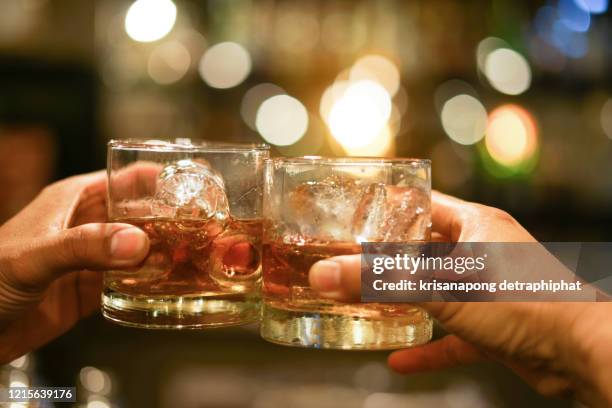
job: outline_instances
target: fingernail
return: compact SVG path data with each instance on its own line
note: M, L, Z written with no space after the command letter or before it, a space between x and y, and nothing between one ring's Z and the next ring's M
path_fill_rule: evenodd
M309 272L309 280L312 288L320 292L333 292L341 289L341 271L340 264L336 262L328 260L322 260L312 265Z
M142 253L145 249L147 245L147 238L145 233L141 230L135 227L129 227L120 230L114 233L111 238L110 249L111 255L114 259L123 260L128 260L137 258L142 256Z

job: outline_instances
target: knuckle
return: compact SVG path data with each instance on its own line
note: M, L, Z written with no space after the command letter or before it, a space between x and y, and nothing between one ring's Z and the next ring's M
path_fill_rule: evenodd
M64 247L66 255L78 263L86 261L89 255L88 245L85 234L85 228L76 228L66 235L66 237L63 242Z
M498 208L481 205L477 205L476 210L479 216L479 218L497 222L512 224L516 224L516 220L507 212Z
M489 211L491 211L491 217L492 217L500 221L511 223L515 223L516 222L514 218L508 212L495 208L493 208Z
M32 257L21 249L13 247L0 247L0 252L3 256L0 256L0 285L3 288L5 297L7 295L6 290L10 288L22 293L30 293L41 289L40 285L31 281L31 277L33 270L33 266L31 261Z
M490 216L496 218L500 220L509 221L514 221L514 218L509 214L505 211L498 208L496 208L490 207L488 211L489 211Z

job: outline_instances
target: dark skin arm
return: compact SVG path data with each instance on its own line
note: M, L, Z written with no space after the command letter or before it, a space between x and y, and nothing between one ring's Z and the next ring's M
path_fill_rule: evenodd
M5 363L41 346L70 329L78 320L99 308L102 279L101 271L114 268L127 268L138 265L148 253L149 242L145 232L128 224L105 222L107 217L106 198L106 172L99 172L72 177L49 186L42 191L37 198L13 218L0 227L0 362Z

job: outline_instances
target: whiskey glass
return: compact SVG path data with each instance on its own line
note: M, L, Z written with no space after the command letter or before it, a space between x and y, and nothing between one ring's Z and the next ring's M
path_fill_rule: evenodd
M413 304L401 303L347 303L322 298L310 288L308 276L310 267L317 261L339 255L360 254L362 242L395 242L417 244L430 241L431 207L430 160L414 159L298 157L270 159L266 161L264 196L263 277L263 294L261 334L264 339L278 344L307 347L339 349L390 349L423 344L431 339L432 321L426 312Z
M151 248L145 260L132 270L109 270L104 273L104 287L102 295L102 313L108 319L123 325L147 328L197 328L235 325L258 321L260 309L262 204L264 162L268 155L268 147L264 145L244 145L201 142L193 143L181 139L179 143L164 141L113 140L108 143L108 221L133 224L147 233Z

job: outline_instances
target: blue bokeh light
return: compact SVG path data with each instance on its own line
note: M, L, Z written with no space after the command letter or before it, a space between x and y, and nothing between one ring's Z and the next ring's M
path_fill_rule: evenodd
M538 37L555 48L562 54L567 57L576 59L584 57L587 53L589 48L588 38L588 34L585 29L590 25L590 15L583 9L578 7L573 0L560 0L557 7L550 6L544 6L539 9L534 17L533 26L534 30Z
M564 23L570 30L578 32L585 32L589 30L591 20L588 6L581 0L560 0L557 7L560 21ZM581 3L580 6L577 4Z
M576 0L577 6L592 14L601 14L606 12L608 8L609 4L608 0Z
M588 51L588 43L587 34L570 30L562 21L557 21L553 26L551 36L552 44L556 46L565 56L572 58L581 58L585 56Z
M556 8L548 6L544 6L538 10L534 19L534 24L536 33L543 39L548 40L546 41L551 42L551 34L554 23L558 20L558 14Z

